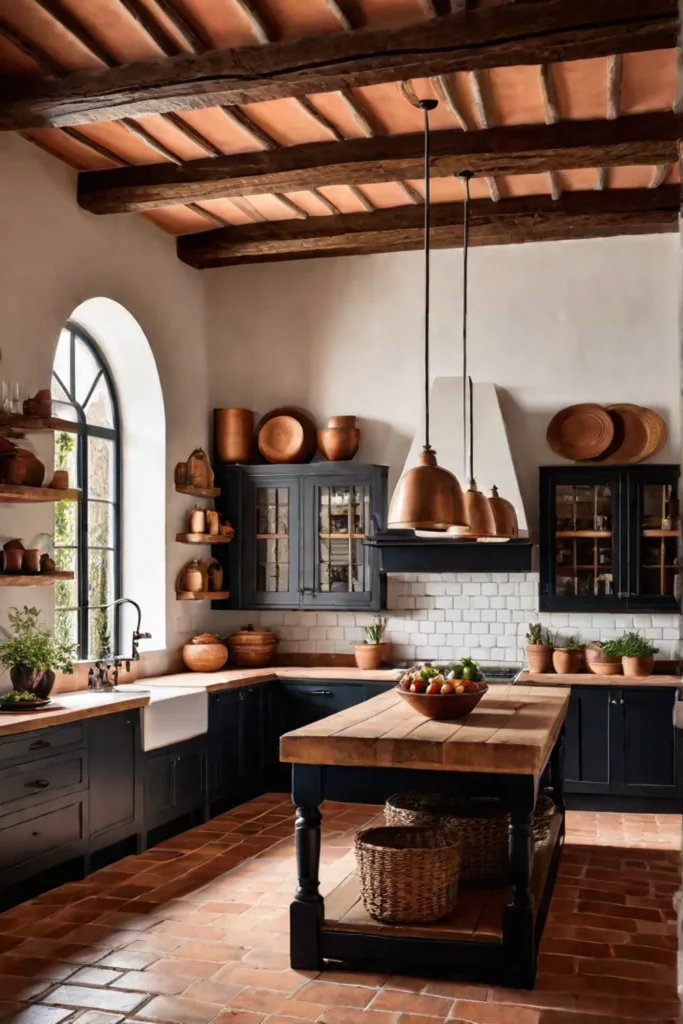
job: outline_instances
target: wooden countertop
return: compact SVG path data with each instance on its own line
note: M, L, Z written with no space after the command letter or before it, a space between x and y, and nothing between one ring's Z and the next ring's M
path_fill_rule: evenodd
M149 698L143 694L106 694L99 703L89 691L57 695L54 699L56 703L64 705L63 710L46 711L21 714L16 713L0 714L0 739L12 735L37 730L48 727L61 725L80 720L139 708L149 704Z
M541 693L528 685L493 685L474 711L462 721L444 722L428 720L412 709L394 689L358 705L284 735L280 742L280 758L283 762L322 765L413 768L501 773L534 774L543 769L565 718L570 696L567 689L547 688Z
M137 680L140 686L152 685L165 686L202 687L209 693L227 691L260 683L281 680L341 681L354 683L375 682L395 682L402 676L403 671L395 669L361 670L355 667L291 667L276 666L257 669L229 669L206 673L197 673L189 672Z
M683 681L679 676L671 675L653 675L643 678L631 678L620 675L613 675L603 676L591 673L568 674L564 675L553 673L533 673L524 671L519 675L517 685L566 687L577 686L613 686L626 687L630 686L677 687L683 686Z

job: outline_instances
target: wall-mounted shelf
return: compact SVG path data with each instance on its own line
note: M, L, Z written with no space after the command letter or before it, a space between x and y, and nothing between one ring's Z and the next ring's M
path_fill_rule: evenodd
M193 533L178 533L176 536L176 541L181 543L196 544L206 544L210 545L219 544L230 544L234 538L234 533L231 535L217 535Z
M221 493L220 488L201 488L186 484L180 484L176 483L175 488L177 493L185 494L196 497L209 498L219 497Z
M642 530L642 536L646 538L677 538L679 535L679 530L647 529Z
M0 484L0 502L30 503L39 502L78 501L81 497L81 490L76 488L62 489L11 484Z
M579 530L573 531L559 530L554 532L557 538L574 538L579 539L608 538L612 537L612 531L584 530Z
M53 417L45 418L12 414L7 423L1 429L10 431L14 430L23 433L43 432L47 431L77 433L79 428L76 422ZM2 436L12 436L12 434L6 434Z
M177 600L184 601L215 600L227 600L230 596L230 591L208 591L190 592L178 591L176 595Z
M10 574L0 573L0 587L18 586L22 587L45 586L52 585L58 580L74 580L74 572L70 571L56 571L51 573L39 573L32 574L28 573Z

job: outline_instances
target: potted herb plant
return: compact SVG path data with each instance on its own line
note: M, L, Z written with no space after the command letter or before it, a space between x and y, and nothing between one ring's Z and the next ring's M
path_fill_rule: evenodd
M526 652L530 673L549 673L552 669L552 649L551 636L548 630L539 623L529 623L526 638L527 643Z
M23 609L13 608L9 611L10 632L5 631L7 638L0 643L0 665L8 669L14 691L32 693L41 698L47 698L55 682L55 670L72 674L75 648L66 638L57 637L53 631L39 623L40 613L38 609L24 606Z
M631 678L642 678L651 675L654 664L654 655L659 651L652 643L638 632L631 631L625 633L619 638L605 645L614 656L620 656L624 675Z
M575 674L582 670L584 663L584 654L585 644L580 642L576 635L564 638L556 637L552 656L553 666L558 674Z
M619 675L622 671L622 662L621 655L614 652L614 645L618 642L613 640L602 642L592 642L586 645L585 652L585 658L588 669L591 673L601 675Z
M354 644L355 660L359 668L370 670L379 668L383 660L387 644L383 642L383 638L387 623L387 618L377 615L370 625L363 627L365 641L360 644Z

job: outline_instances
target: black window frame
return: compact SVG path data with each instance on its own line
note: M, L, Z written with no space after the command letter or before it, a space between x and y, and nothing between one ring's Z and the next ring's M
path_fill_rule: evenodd
M76 412L75 433L78 437L77 454L77 486L81 491L81 498L78 504L78 521L76 539L77 593L78 603L77 611L78 633L78 648L77 657L81 660L92 660L89 612L101 606L89 606L88 577L88 555L90 550L111 550L113 555L113 601L122 597L122 555L121 506L122 490L121 418L117 390L111 370L101 350L94 339L79 323L69 320L61 331L70 333L69 383L75 386L75 367L76 339L86 346L98 366L98 370L82 405L53 367L51 379L56 381L69 399L69 406ZM113 464L113 499L90 498L88 476L88 437L103 438L112 441L114 453ZM105 548L89 544L89 504L93 500L112 505L112 546ZM113 427L107 428L88 423L85 410L101 378L105 381L111 399ZM120 626L119 607L114 607L112 638L113 655L120 649ZM59 400L52 400L58 402L54 407L59 418Z

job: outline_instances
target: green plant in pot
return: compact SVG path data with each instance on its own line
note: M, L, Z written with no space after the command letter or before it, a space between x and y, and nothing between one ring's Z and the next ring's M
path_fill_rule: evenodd
M585 658L588 669L591 673L604 676L613 675L620 675L622 671L622 662L621 655L615 655L611 653L610 645L611 641L601 642L597 641L586 644L585 654Z
M654 664L654 656L659 650L654 644L636 631L629 631L616 639L605 643L602 650L614 657L620 657L624 676L632 678L643 678L651 675Z
M529 623L526 638L526 652L530 673L547 673L552 671L552 637L549 631L539 623Z
M585 644L581 643L576 635L564 638L557 636L555 639L552 659L555 670L558 674L573 674L581 672L584 667L584 656Z
M384 616L376 615L371 624L363 627L363 631L365 639L362 644L354 644L355 658L358 667L362 669L377 669L383 661L387 644L383 642L384 633L387 625L387 620Z
M38 609L25 606L21 609L12 608L9 613L10 631L4 630L7 638L0 643L0 665L8 670L14 691L31 693L40 698L47 698L54 684L56 671L72 674L76 647L65 639L57 637L53 630L39 623L40 613Z

